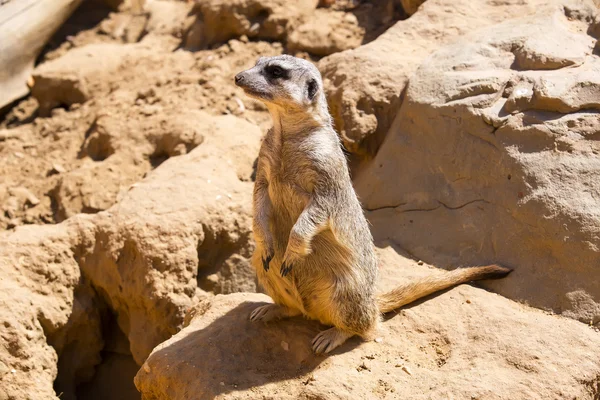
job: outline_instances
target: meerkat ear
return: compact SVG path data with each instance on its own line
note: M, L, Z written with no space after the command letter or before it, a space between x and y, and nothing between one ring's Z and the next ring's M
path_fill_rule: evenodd
M313 78L312 78L308 80L307 85L307 95L308 99L312 102L317 92L318 87L317 85L317 81Z

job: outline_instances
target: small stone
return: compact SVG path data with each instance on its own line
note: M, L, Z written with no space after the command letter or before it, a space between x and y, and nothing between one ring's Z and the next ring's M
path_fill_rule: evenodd
M420 259L417 264L419 265L423 265L424 264L422 260L421 262Z
M10 130L6 129L0 129L0 141L3 141L11 138L15 138L19 136L18 135L19 131L15 129Z
M287 342L283 341L281 342L281 346L285 351L289 351L289 344Z
M33 206L34 206L40 203L40 201L31 191L24 187L18 187L10 189L11 194L21 200Z
M217 285L218 284L220 279L219 278L218 274L211 274L206 277L206 280L213 285Z
M467 304L471 304L471 302L468 298L466 301Z
M11 369L11 373L14 373L12 374L16 373L16 370L15 369Z
M402 366L402 370L408 374L408 375L412 376L412 373L410 369L406 366Z
M20 152L14 152L14 156L18 158L23 158L24 156L24 154Z
M62 173L66 172L65 168L62 165L55 163L53 164L52 165L52 171L56 173Z
M383 342L383 338L382 337L378 337L373 340L377 343L381 343Z
M220 382L219 385L221 386L225 386L225 383L224 382Z
M242 114L245 110L245 107L242 101L242 100L237 97L234 98L238 106L240 114L241 112Z
M249 32L254 35L258 34L258 33L260 29L260 24L258 23L254 23L250 28Z
M150 373L151 371L151 370L148 364L146 363L144 363L143 368L146 373Z

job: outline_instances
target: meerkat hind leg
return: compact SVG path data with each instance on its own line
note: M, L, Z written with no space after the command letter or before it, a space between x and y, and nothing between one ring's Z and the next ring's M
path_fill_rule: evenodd
M336 327L334 327L321 332L313 339L312 343L313 347L313 351L318 354L324 353L328 353L341 345L348 339L353 336L353 334L340 329Z
M250 316L250 320L255 321L260 321L267 322L279 319L291 317L295 316L300 314L300 311L284 306L276 304L267 304L258 307L251 312Z

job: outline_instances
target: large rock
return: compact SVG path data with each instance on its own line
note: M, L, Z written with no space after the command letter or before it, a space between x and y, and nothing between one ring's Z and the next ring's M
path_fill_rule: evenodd
M600 376L600 354L595 350L600 344L600 334L575 321L546 314L476 288L464 285L429 300L405 309L382 324L381 340L368 342L352 339L328 357L317 357L311 352L310 341L320 329L318 323L299 318L267 324L250 322L248 318L250 311L258 305L270 301L266 296L258 294L234 294L219 296L198 305L191 313L183 330L156 348L136 375L135 384L145 400L209 399L304 398L330 399L386 398L436 399L441 398L503 398L520 399L543 398L597 399ZM386 249L383 258L388 265L382 279L388 288L405 276L430 274L436 272L396 255L393 249Z
M545 1L537 0L499 2L494 0L459 1L452 0L428 0L420 7L419 11L408 19L400 21L374 41L356 49L331 55L320 61L319 67L324 77L324 82L331 112L338 130L345 146L350 152L363 156L373 155L382 141L392 122L402 101L402 94L410 77L427 56L444 44L450 43L462 35L508 19L532 14Z
M79 261L85 274L112 310L116 313L119 326L129 339L134 358L140 365L155 346L178 331L188 308L206 294L198 286L210 291L225 293L244 290L255 290L253 272L248 261L253 245L250 239L251 223L250 219L252 184L249 180L262 133L257 127L233 116L212 117L203 113L204 118L197 119L196 128L203 138L202 144L188 154L168 160L141 182L132 186L119 203L94 218L95 228L81 245Z
M596 39L590 35L598 24L597 7L582 1L573 5L551 6L537 15L482 30L436 52L422 65L410 81L402 107L375 159L359 173L355 183L373 224L374 235L379 239L391 239L416 257L441 265L498 262L517 268L512 279L495 282L492 287L503 295L576 318L586 323L598 324L600 320L600 170L598 135L600 128L600 57L593 51Z

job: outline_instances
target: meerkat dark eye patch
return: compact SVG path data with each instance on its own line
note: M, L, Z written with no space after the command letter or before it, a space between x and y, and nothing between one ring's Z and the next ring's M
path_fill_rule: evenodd
M307 96L310 101L312 101L314 98L316 94L318 88L317 83L315 79L310 79L307 83Z
M277 65L270 65L265 68L265 72L268 78L275 79L280 79L278 78L287 79L289 78L289 71Z

